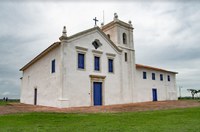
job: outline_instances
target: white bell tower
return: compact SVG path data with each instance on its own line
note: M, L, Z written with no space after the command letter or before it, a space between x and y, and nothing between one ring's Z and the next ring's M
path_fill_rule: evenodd
M122 73L121 71L122 80L121 78L123 92L123 96L125 95L129 97L121 97L124 98L124 103L133 102L134 102L135 90L134 92L135 84L135 70L136 72L135 63L135 54L133 36L133 27L131 21L130 21L127 23L122 21L118 19L118 17L117 13L114 13L114 17L113 21L103 26L102 25L102 30L114 43L117 46L121 49L122 49L121 64Z

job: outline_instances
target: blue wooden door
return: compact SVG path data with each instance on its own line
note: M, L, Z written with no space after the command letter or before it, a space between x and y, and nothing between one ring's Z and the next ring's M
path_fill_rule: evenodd
M37 88L35 88L34 91L34 105L37 105Z
M102 105L102 82L94 82L93 85L93 97L95 107L97 105Z
M152 89L152 93L153 101L157 101L157 89Z

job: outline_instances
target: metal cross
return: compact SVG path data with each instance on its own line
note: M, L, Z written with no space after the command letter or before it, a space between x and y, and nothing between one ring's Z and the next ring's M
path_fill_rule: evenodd
M93 19L95 22L95 26L96 26L98 21L96 17Z

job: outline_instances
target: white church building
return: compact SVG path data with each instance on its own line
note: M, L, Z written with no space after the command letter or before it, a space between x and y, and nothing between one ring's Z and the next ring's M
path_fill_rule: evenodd
M173 100L177 100L176 77L177 72L162 69L139 64L135 64L135 54L133 32L133 27L130 20L128 23L118 20L118 16L115 12L113 21L100 27L96 26L90 29L78 33L68 37L65 26L59 42L55 42L37 56L23 67L19 70L23 72L21 80L21 95L20 99L21 103L37 105L48 106L63 108L69 107L90 106L103 105L122 104L139 102Z

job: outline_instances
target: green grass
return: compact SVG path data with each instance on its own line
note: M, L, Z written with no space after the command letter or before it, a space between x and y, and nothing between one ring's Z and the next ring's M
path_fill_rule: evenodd
M25 131L30 132L63 132L63 131L68 132L127 132L171 132L195 132L200 131L200 107L196 108L190 108L170 110L151 111L145 112L139 112L117 113L108 113L86 114L75 114L53 113L25 113L4 115L0 115L0 132L21 132Z
M2 101L0 101L0 106L3 106L8 104L8 102Z
M178 100L200 100L200 97L194 97L196 98L188 97L178 97Z
M10 105L8 104L11 103L19 102L19 100L10 100L6 102L7 101L0 100L0 106Z

